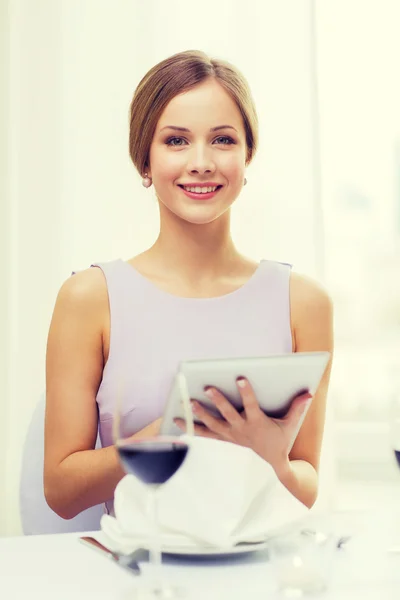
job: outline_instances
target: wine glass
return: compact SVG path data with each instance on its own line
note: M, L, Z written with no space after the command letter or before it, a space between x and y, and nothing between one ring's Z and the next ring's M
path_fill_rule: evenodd
M394 452L397 465L400 469L400 417L399 415L392 423L392 445Z
M149 549L150 563L155 577L152 582L150 589L142 589L138 591L140 598L147 599L155 598L172 600L183 596L182 590L173 587L162 579L162 555L160 533L158 523L157 498L159 488L168 481L178 470L185 460L189 450L189 444L187 439L182 439L178 436L157 434L143 438L137 438L132 432L134 425L132 419L134 411L128 410L129 399L119 393L115 405L113 431L114 442L124 471L135 476L150 489L148 509L153 527L153 533ZM178 373L179 385L187 417L192 420L190 405L186 384L183 374ZM193 423L187 428L192 431Z
M399 392L396 388L392 395L389 412L389 419L390 441L391 447L394 454L395 463L400 469L400 385L399 387Z
M393 471L397 470L397 482L400 483L400 479L398 476L398 469L400 469L400 380L397 376L394 380L394 388L391 394L391 399L389 407L389 445L392 458ZM398 509L400 498L400 485L391 485L386 514L386 518L388 522L386 526L387 534L387 543L392 548L399 552L400 548L400 515Z

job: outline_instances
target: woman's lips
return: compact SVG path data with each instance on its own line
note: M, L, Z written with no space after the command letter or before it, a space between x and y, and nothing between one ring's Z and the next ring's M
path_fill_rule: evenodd
M213 198L220 190L224 186L219 186L216 190L211 192L203 193L190 192L186 190L181 186L177 186L182 190L185 195L192 199L199 200L208 200Z

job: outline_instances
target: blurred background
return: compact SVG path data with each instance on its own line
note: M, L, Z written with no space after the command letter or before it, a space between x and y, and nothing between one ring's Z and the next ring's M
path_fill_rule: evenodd
M18 491L21 455L28 423L45 385L44 361L47 332L57 291L72 270L86 269L93 262L133 256L152 243L157 233L158 217L154 192L146 193L128 155L128 109L135 87L149 68L172 53L195 48L236 64L249 79L260 117L260 149L247 174L248 183L233 211L234 238L244 254L293 263L295 269L321 280L334 299L336 352L329 396L320 501L329 508L368 507L397 488L388 432L388 419L394 403L400 396L400 93L398 60L400 55L400 2L393 0L204 0L196 6L177 0L0 0L0 288L0 535L20 534Z

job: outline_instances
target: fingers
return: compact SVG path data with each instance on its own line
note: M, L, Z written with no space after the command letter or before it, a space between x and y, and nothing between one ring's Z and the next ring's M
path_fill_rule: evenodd
M255 394L250 383L249 383L247 379L239 378L237 381L237 385L243 401L243 404L246 417L249 420L255 420L259 418L261 412L262 412L259 405Z
M220 439L220 436L207 429L205 426L198 424L194 424L194 434L198 436L210 438L215 439ZM187 428L186 426L186 422L182 419L175 419L174 421L177 426L183 431L186 432Z
M186 426L186 422L182 419L176 418L175 420L174 418L174 422L182 431L186 432L187 427Z
M192 401L192 408L193 412L202 422L207 428L218 435L223 436L225 435L227 431L229 426L221 419L217 418L212 415L199 403L195 401Z
M209 388L204 392L210 399L218 410L223 418L216 418L200 403L194 400L191 401L192 410L197 419L201 420L204 425L194 424L195 434L203 437L207 437L226 440L231 438L231 432L233 427L239 428L243 425L244 421L240 415L227 399L219 391L214 388ZM184 431L186 431L186 424L184 420L176 418L175 423Z
M311 403L312 401L312 395L308 392L296 397L293 401L288 412L282 420L287 423L297 422Z
M228 423L233 427L240 427L243 423L243 419L237 411L221 392L214 388L209 387L205 392L206 396L211 400L225 420ZM193 404L193 410L196 410L195 414L201 417L197 411L198 402L197 404Z

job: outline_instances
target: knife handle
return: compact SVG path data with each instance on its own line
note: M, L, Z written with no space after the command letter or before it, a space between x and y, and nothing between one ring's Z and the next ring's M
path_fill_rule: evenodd
M80 541L86 545L88 545L94 549L106 554L110 559L117 560L118 558L119 557L105 546L99 542L94 538L89 536L84 536L79 538Z
M107 558L110 559L122 567L129 570L130 572L138 575L141 573L140 568L137 562L133 560L133 559L129 561L129 557L113 552L94 538L89 536L84 536L79 538L80 542L92 548L100 553Z

